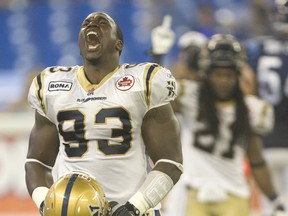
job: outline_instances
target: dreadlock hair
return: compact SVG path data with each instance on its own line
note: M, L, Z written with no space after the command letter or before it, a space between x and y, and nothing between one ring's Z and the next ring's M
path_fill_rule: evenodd
M231 68L239 75L242 68L245 57L243 50L239 42L231 35L223 35L219 34L212 37L208 42L205 48L201 51L199 61L199 67L203 76L200 82L199 97L199 105L198 120L204 123L215 138L219 135L219 128L220 122L217 108L216 106L217 98L207 78L211 72L213 74L213 68L218 67ZM244 139L250 134L251 130L247 108L244 100L244 96L238 80L235 86L232 96L235 103L235 120L231 126L233 141L230 143L234 144L239 138Z
M219 133L219 122L218 111L216 105L217 99L209 83L208 79L203 79L200 84L199 95L199 105L198 120L206 124L206 125L213 136L217 137ZM232 134L235 142L238 138L245 138L250 132L250 126L248 112L241 89L238 81L233 93L233 97L235 101L235 120L231 126Z

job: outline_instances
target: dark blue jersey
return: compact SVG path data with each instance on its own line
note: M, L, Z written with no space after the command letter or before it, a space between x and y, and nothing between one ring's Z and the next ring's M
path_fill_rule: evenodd
M247 49L249 62L256 73L259 96L266 100L274 106L275 116L275 124L274 131L263 139L265 147L288 147L288 40L283 40L276 37L271 36L267 37L263 37L251 40L246 43L246 47Z

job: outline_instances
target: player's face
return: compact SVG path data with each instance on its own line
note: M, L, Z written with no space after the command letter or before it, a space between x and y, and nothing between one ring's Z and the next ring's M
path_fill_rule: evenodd
M78 44L79 42L80 53L82 57L90 61L96 60L106 53L110 54L118 52L116 48L117 36L116 25L114 20L108 15L104 13L100 13L92 13L86 17L82 24L81 29L79 33Z
M219 100L230 100L234 92L235 88L237 84L238 76L235 70L230 68L216 68L208 75L209 82L214 93Z

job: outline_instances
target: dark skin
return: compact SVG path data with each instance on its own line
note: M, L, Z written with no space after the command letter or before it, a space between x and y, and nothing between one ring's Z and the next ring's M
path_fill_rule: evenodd
M208 77L208 78L215 93L216 97L218 97L220 101L224 102L228 100L233 101L232 93L236 85L240 78L237 74L233 72L233 69L225 68L218 68L213 71ZM264 162L263 165L258 167L252 167L252 172L256 182L259 187L264 194L268 197L272 197L275 193L275 192L268 169ZM262 154L262 143L261 138L257 133L251 132L248 137L248 143L246 151L250 164L260 164L265 161Z
M84 71L88 80L94 84L98 84L102 79L119 65L119 57L123 46L123 42L117 35L117 25L111 17L104 13L92 13L83 22L79 35L79 43L80 53L83 58ZM142 125L142 136L151 159L155 163L162 158L172 160L182 164L182 156L180 140L179 126L170 104L162 106L149 110L144 117ZM53 167L59 150L59 135L56 126L45 117L36 112L35 117L35 124L31 132L29 142L29 146L27 158L36 159L47 165ZM50 187L53 183L51 174L51 170L38 163L32 162L25 163L26 177L26 183L30 196L36 187L43 186ZM162 171L171 177L175 184L180 177L181 171L175 165L168 163L159 163L152 169ZM97 44L89 41L87 33L92 30L97 32Z
M251 166L253 176L258 186L265 195L269 198L273 197L276 193L271 179L269 170L265 163L265 160L262 153L262 143L261 136L253 132L251 132L248 137L248 141L246 150L246 154ZM232 69L226 68L217 68L207 77L219 102L217 105L221 107L226 102L230 102L234 100L232 94L237 82L240 82L242 91L243 91L244 95L254 94L251 87L250 89L246 84L246 88L243 89L242 76L238 77L236 73L234 73ZM180 106L177 100L172 102L174 112L180 112ZM259 166L253 167L253 164L263 164Z
M264 164L265 160L263 157L262 150L262 144L261 137L255 133L250 135L246 152L247 152L247 156L249 160L250 164L262 164L264 165L260 165L257 167L253 167L252 165L252 173L255 180L258 186L265 195L269 198L273 197L276 193L270 176L269 170L265 163Z
M220 101L224 101L231 100L232 94L236 85L237 81L237 77L238 77L236 73L233 69L227 68L216 68L208 75L208 79L211 84L211 86L215 95Z

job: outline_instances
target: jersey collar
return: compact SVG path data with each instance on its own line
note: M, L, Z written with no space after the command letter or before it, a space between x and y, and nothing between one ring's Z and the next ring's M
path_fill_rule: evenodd
M103 78L99 84L94 84L90 83L88 79L87 79L84 71L84 67L82 66L78 68L77 75L77 79L85 91L87 91L92 88L96 89L103 85L106 81L107 80L121 67L119 66L114 69L114 70L109 73Z

